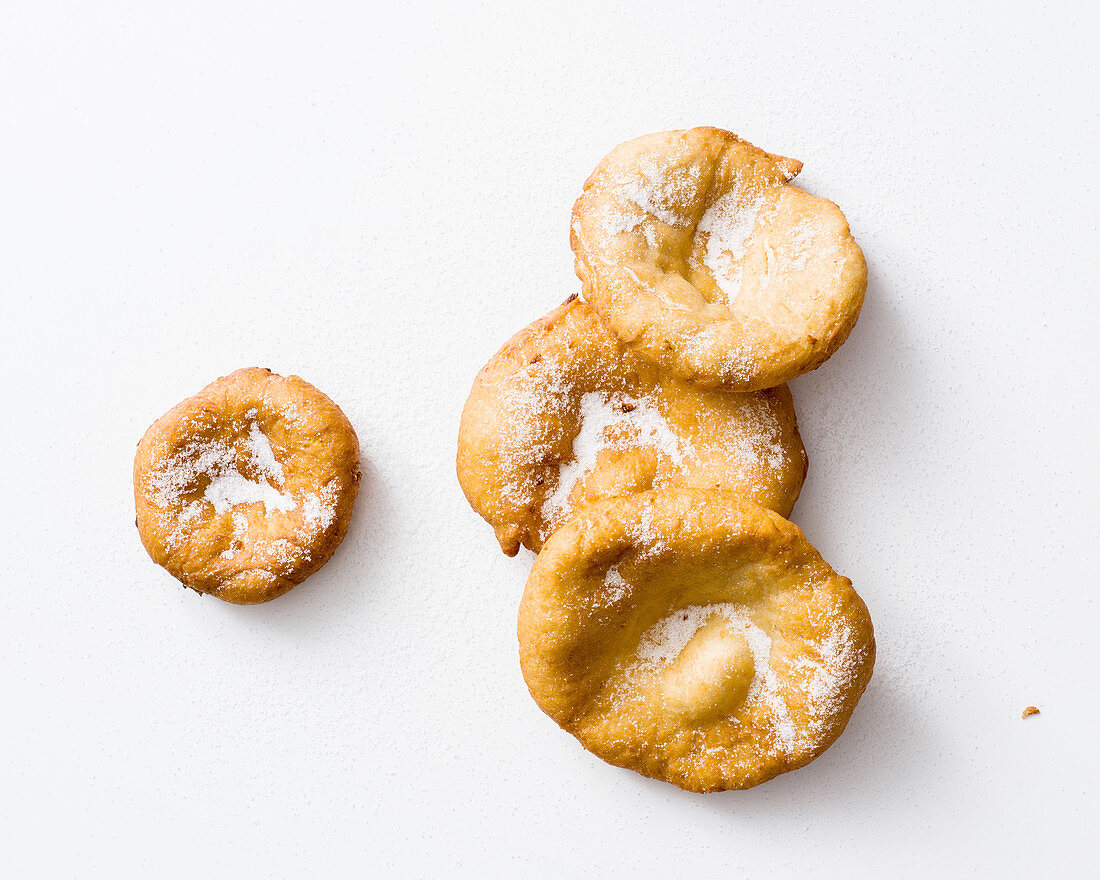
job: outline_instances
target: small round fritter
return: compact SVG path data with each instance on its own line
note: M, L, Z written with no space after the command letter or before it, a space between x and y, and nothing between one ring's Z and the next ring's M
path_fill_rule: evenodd
M586 303L574 298L514 336L478 374L461 418L457 463L458 478L473 508L493 526L503 552L514 555L520 543L537 552L547 537L579 507L591 501L659 487L690 486L737 493L786 515L793 507L806 475L807 459L797 426L791 396L786 387L742 394L703 389L665 374L644 358L627 350Z
M261 368L248 368L219 379L156 420L139 443L133 469L138 531L150 556L186 586L236 604L257 604L280 596L322 567L341 543L349 523L359 484L359 444L354 429L340 408L327 396L299 377L283 377Z
M571 240L585 297L629 347L681 378L706 387L748 391L777 386L821 365L842 344L857 321L868 278L864 257L837 205L788 184L803 166L797 161L772 155L719 128L696 128L643 136L619 146L599 163L574 206Z
M813 761L841 734L872 674L876 647L868 610L849 582L829 567L797 527L774 512L736 497L699 490L671 490L642 493L588 505L550 537L533 565L519 611L518 632L522 673L537 704L587 749L607 762L698 792L748 788Z

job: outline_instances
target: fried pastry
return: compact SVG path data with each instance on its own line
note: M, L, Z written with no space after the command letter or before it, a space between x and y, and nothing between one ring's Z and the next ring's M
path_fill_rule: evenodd
M139 442L133 471L138 533L151 558L191 589L237 604L263 603L284 593L321 568L341 543L348 526L360 479L358 437L343 412L330 398L297 376L283 377L261 368L249 368L219 379L157 420Z
M473 508L493 526L503 552L514 555L520 543L537 552L549 535L581 504L626 493L667 486L688 486L729 491L787 515L798 497L808 465L798 430L791 397L786 387L741 394L703 389L664 374L646 359L626 350L586 303L572 299L515 335L478 374L461 418L457 464L458 478Z
M821 365L845 340L859 316L866 285L866 263L841 211L833 202L811 195L789 183L802 167L800 162L767 153L724 130L704 127L646 135L621 145L602 160L587 181L573 211L571 242L585 297L628 347L682 379L707 387L746 392L779 385Z
M752 502L714 492L681 489L647 492L588 505L552 535L535 561L519 608L518 633L522 672L534 699L547 714L602 760L698 792L748 788L811 762L840 735L871 676L875 654L873 629L866 607L847 579L835 574L794 524Z

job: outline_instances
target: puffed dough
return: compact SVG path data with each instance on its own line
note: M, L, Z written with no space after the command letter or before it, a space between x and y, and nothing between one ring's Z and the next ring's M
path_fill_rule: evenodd
M219 379L156 420L139 443L133 469L138 531L150 556L186 586L236 604L257 604L280 596L322 567L341 543L348 526L359 483L359 447L356 433L340 408L322 392L297 376L283 377L261 368L248 368Z
M749 501L708 491L684 489L648 492L588 505L549 538L533 565L519 610L518 633L522 673L537 704L586 748L607 762L698 792L748 788L813 761L841 734L872 673L876 647L868 611L848 579L836 575L793 523Z
M866 263L837 205L788 184L803 167L800 162L767 153L724 130L704 127L646 135L619 146L599 163L574 206L571 240L585 297L629 347L681 378L708 387L747 391L777 386L819 366L844 342L859 316L866 286Z
M742 395L702 389L666 375L624 347L585 302L572 299L515 335L478 374L461 418L457 464L458 478L473 508L493 526L503 551L512 556L522 544L537 552L547 538L580 504L662 486L692 486L738 493L786 515L794 505L806 474L807 458L797 427L791 396L786 386Z

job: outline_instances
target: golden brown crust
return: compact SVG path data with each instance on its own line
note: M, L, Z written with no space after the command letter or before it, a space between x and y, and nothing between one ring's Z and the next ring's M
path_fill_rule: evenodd
M840 735L872 674L875 650L873 629L865 606L847 579L836 575L793 524L757 505L720 493L683 489L642 493L587 506L549 538L533 565L519 610L518 633L522 672L536 703L586 748L610 763L699 792L750 787L812 761Z
M340 408L319 390L297 376L283 377L261 368L246 368L221 377L156 420L139 443L133 467L138 534L151 557L186 586L236 604L257 604L280 596L322 567L341 543L348 527L359 483L359 448L356 433Z
M797 427L792 398L786 386L745 394L706 390L665 375L646 360L626 350L587 304L573 298L515 335L479 372L462 414L456 471L471 506L493 526L503 551L512 556L521 544L537 551L551 532L580 505L604 498L664 486L691 486L733 492L787 515L794 505L806 474L806 455Z
M703 127L644 136L620 145L599 163L574 206L571 241L585 297L629 347L680 378L708 387L747 391L777 386L819 366L842 344L857 321L866 288L866 264L843 215L834 203L811 195L788 183L801 169L802 163L767 153L725 130Z

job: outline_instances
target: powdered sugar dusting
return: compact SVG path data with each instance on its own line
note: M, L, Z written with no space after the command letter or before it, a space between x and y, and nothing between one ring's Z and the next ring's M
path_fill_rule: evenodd
M808 218L803 218L790 234L791 256L784 266L784 270L800 270L806 268L815 250L817 236L813 220ZM827 245L832 246L831 238Z
M240 504L262 503L268 513L276 510L286 512L298 506L292 496L280 492L268 482L249 480L233 465L213 476L205 491L204 496L213 506L216 512L223 513Z
M165 540L169 548L177 547L203 525L203 512L212 508L214 514L230 513L230 545L218 554L222 560L232 560L241 552L270 554L280 564L290 565L291 560L335 523L338 488L337 483L329 483L315 493L299 493L297 499L285 489L286 475L283 463L278 460L270 439L255 420L255 410L245 414L251 420L239 445L224 437L191 440L170 456L156 465L149 477L150 501L163 510L176 512L176 524ZM273 537L264 533L252 534L247 506L261 503L266 517L276 512L287 513L301 507L301 523L284 537ZM256 473L257 479L250 479L241 472L241 465ZM201 498L193 497L201 488Z
M632 586L621 574L617 565L608 568L604 576L602 583L591 596L591 604L593 608L608 608L618 603L631 594Z
M637 660L644 666L663 665L669 663L681 653L699 629L719 614L739 623L746 619L742 609L729 603L717 605L697 605L679 609L658 622L643 635L637 650ZM770 648L770 639L764 648L764 661ZM754 665L758 656L754 650ZM758 640L758 647L764 644Z
M542 514L549 521L558 520L568 512L570 495L577 483L595 468L599 454L606 449L655 448L676 464L681 464L688 449L685 441L672 431L652 396L633 397L623 394L605 394L601 392L590 392L582 395L579 407L581 427L572 444L572 458L560 466L557 484L554 491L543 504Z
M717 615L721 615L733 631L740 633L748 644L753 657L754 677L746 698L746 704L750 705L755 700L763 701L770 713L777 742L784 750L791 750L798 732L780 690L780 685L775 672L770 663L772 639L751 620L743 607L730 603L699 605L678 609L659 622L644 634L637 651L637 662L642 667L665 666L677 657L701 628Z
M669 546L661 529L656 526L652 508L647 506L642 511L637 520L630 523L627 530L630 538L639 553L639 559L645 559L659 556L667 550Z
M704 264L711 272L717 285L725 296L727 304L732 304L740 293L742 281L741 259L745 254L764 200L763 190L745 192L742 185L738 184L722 195L706 210L696 229L696 234L706 234Z
M253 467L265 480L249 480L238 469L238 454L234 444L222 439L194 440L184 446L152 475L153 500L161 508L171 508L184 504L183 495L191 492L204 477L207 481L202 497L214 507L216 513L224 513L239 504L263 503L266 512L292 510L298 505L293 497L280 491L285 478L282 466L276 460L269 440L253 421L244 446ZM188 504L188 519L193 518L198 512Z
M814 741L827 731L831 719L843 703L855 680L856 675L861 666L866 650L857 645L854 634L846 622L840 621L831 625L828 634L819 647L817 660L806 658L800 660L796 668L805 678L804 694L807 730L807 740Z
M777 479L781 479L790 470L790 457L784 442L784 431L773 407L766 398L754 397L747 400L739 413L736 421L722 439L723 451L730 460L764 464L771 470Z
M697 199L702 174L701 169L695 166L680 166L666 167L651 160L640 165L640 177L618 184L613 190L646 213L671 226L689 226L693 220L686 208Z
M537 490L535 466L556 456L557 437L547 430L547 425L554 421L560 423L567 418L576 396L565 379L562 365L556 359L547 357L528 365L525 380L504 385L499 411L507 416L509 430L500 434L501 475L506 479L501 491L504 500L518 507L529 505Z
M249 429L249 436L247 444L252 456L254 466L263 474L281 484L285 479L283 467L276 458L270 440L256 422L252 422Z
M592 214L602 234L609 237L624 232L632 232L646 220L646 210L630 198L626 206L609 202L601 203Z
M303 520L307 527L314 533L321 533L331 527L336 518L337 487L331 483L322 487L318 493L307 495L303 502Z
M754 702L763 703L771 719L777 747L788 753L798 748L812 747L827 730L836 712L852 685L862 657L850 628L841 622L833 625L818 646L810 645L793 669L796 674L782 681L772 663L772 639L752 621L744 607L730 602L708 605L698 605L677 609L648 630L638 644L635 665L626 676L667 666L679 656L699 630L716 616L722 616L730 628L745 638L753 658L754 674L745 702L750 709ZM793 719L786 695L799 690L799 681L805 682L803 689L808 720L800 727Z

